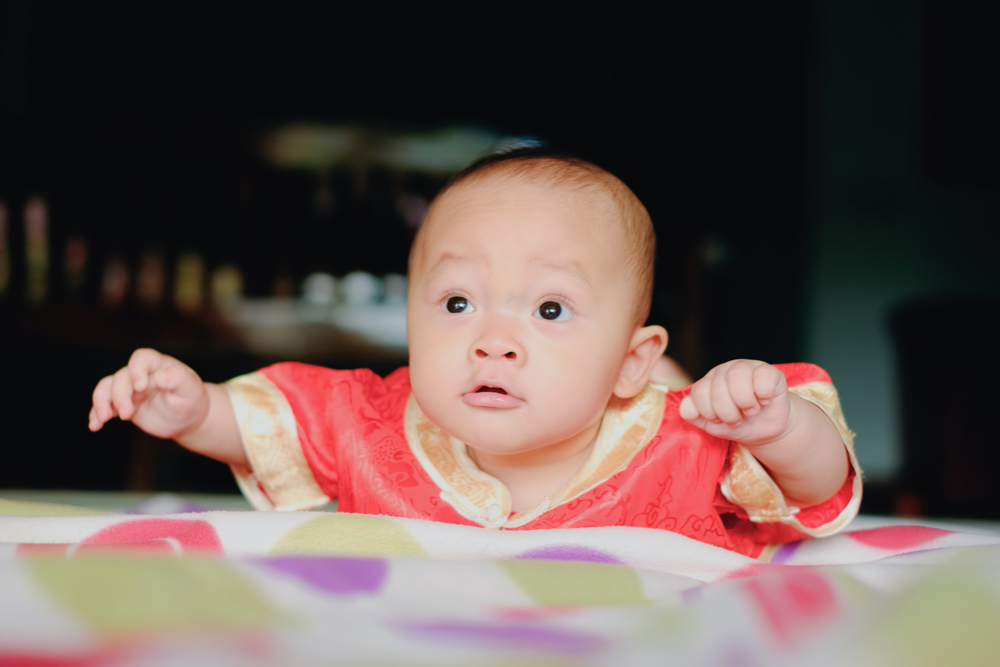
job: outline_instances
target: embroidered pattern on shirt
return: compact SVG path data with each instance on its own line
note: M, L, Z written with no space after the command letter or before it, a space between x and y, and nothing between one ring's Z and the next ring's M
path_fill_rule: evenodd
M469 457L465 445L439 429L422 412L411 394L408 400L404 418L406 436L413 454L441 489L441 498L463 516L489 528L514 528L526 524L552 508L571 501L625 468L636 454L655 436L663 417L665 389L656 385L647 385L638 395L628 400L612 399L604 415L590 455L582 467L560 491L530 510L512 514L509 491L503 483L479 469Z

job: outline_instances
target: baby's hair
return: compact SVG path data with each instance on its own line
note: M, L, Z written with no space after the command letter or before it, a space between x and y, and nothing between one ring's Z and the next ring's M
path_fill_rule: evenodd
M498 175L524 181L571 188L582 191L596 191L608 197L619 214L626 245L626 252L636 288L635 315L636 326L642 325L648 317L651 304L656 247L655 232L648 212L632 191L619 179L605 170L591 163L545 147L531 147L514 149L486 156L474 162L450 179L435 198L435 203L447 192L457 186L476 181L491 175ZM432 201L426 220L435 205Z

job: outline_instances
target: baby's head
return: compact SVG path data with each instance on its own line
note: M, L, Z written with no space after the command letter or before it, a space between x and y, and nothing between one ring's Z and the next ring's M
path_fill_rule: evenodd
M643 327L651 299L655 237L648 213L636 197L619 179L591 164L575 159L519 152L478 162L454 179L433 202L411 250L408 322L411 380L415 399L433 423L475 449L498 455L549 449L554 453L594 434L612 395L626 400L641 390L666 344L666 332L660 326Z
M423 250L424 240L435 219L434 211L452 190L469 188L477 183L503 185L530 184L542 189L559 190L592 205L602 208L605 215L602 222L610 227L607 231L619 233L615 247L623 251L622 271L630 276L634 284L634 320L637 327L648 318L652 296L656 241L654 229L648 212L632 191L617 177L589 162L537 149L520 149L479 159L454 177L436 197L414 242L411 254L411 278L413 262Z

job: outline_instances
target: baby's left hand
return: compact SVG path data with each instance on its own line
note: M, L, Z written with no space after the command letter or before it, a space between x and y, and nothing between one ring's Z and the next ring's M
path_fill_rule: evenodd
M679 407L679 414L684 419L713 436L751 446L767 444L781 437L790 429L790 397L785 376L780 370L762 361L750 360L734 360L715 367L691 387L690 394L683 399Z

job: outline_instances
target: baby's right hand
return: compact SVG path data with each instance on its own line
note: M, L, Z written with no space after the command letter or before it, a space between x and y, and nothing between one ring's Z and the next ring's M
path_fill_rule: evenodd
M89 415L89 429L96 432L108 421L115 416L131 421L149 434L163 438L176 438L197 429L207 418L209 407L209 397L202 379L189 367L175 359L151 349L138 349L132 355L127 366L100 381L93 392L93 406Z

